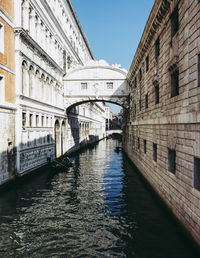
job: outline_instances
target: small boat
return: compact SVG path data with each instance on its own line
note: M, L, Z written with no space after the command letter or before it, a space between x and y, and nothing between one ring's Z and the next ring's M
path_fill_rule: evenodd
M117 152L117 153L121 151L122 151L122 147L118 146L116 147L115 148L115 152Z
M54 159L51 163L51 168L54 169L59 170L59 171L64 169L68 169L68 168L73 166L73 159L75 158L71 157L66 156L62 157L58 158L60 159Z

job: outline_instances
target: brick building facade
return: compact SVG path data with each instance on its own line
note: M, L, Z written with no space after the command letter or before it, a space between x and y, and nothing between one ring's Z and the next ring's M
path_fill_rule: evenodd
M200 93L200 0L185 1L169 0L162 1L156 0L152 9L130 69L128 75L130 98L130 112L128 120L124 129L127 137L124 142L124 146L127 153L130 158L139 169L151 185L160 196L175 215L179 219L196 241L200 244L200 105L199 105Z

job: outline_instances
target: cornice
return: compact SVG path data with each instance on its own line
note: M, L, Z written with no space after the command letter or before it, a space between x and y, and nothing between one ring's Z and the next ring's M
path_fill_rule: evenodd
M81 25L79 21L73 6L71 2L71 0L67 0L67 2L73 15L79 29L86 45L93 60L95 60L94 56L90 47L89 44L88 40L82 29Z
M52 10L46 0L41 1L41 2L48 14L51 20L54 24L59 32L62 36L65 41L72 52L77 59L79 63L83 64L83 63L78 55L73 48L71 43L67 37L60 24L52 11ZM44 22L47 22L48 20L48 25L46 24L44 24L48 27L49 31L52 31L51 27L52 27L50 23L48 18L38 4L38 2L33 0L30 0L31 5L33 6L35 10L39 10L39 13L43 15L41 16L44 17ZM58 35L54 33L52 33L59 43L62 45L64 44ZM62 42L63 44L60 43Z
M21 34L20 35L25 42L34 49L36 49L42 57L46 59L50 64L56 68L63 74L64 74L64 72L62 68L48 55L46 51L44 51L36 41L29 35L27 31L20 27L21 28L14 28L14 32L17 34Z
M158 29L161 24L163 19L169 11L170 7L171 0L156 0L150 14L146 24L139 44L134 57L130 68L127 77L128 81L131 82L134 75L135 70L137 70L138 66L140 63L144 56L145 51L147 50L149 45Z

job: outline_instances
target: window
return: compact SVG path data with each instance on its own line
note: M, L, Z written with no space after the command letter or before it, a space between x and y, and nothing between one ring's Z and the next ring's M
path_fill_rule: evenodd
M147 110L148 106L148 94L146 94L145 97L145 107Z
M147 56L146 59L146 73L149 69L149 56Z
M159 85L156 85L155 88L155 104L159 104Z
M142 71L140 67L139 74L139 81L143 80L142 79Z
M171 97L173 97L179 95L179 72L178 70L174 72L171 74Z
M200 190L200 158L198 158L194 157L194 188L197 188L195 189Z
M176 167L176 151L171 149L168 149L168 170L173 173L175 173Z
M4 53L4 26L1 22L0 25L0 53Z
M44 116L41 116L41 125L43 128L44 124Z
M157 161L157 144L153 143L153 159L156 163Z
M87 83L81 83L81 87L82 91L83 89L87 89Z
M158 60L158 59L160 52L160 37L158 37L155 43L155 58L157 62Z
M38 127L39 123L39 115L36 115L36 127Z
M137 145L139 151L140 148L140 138L138 136Z
M145 138L143 142L144 144L144 152L145 154L147 150L146 147L146 142Z
M171 38L175 37L174 36L177 32L179 28L179 23L178 8L178 4L174 9L174 10L171 15Z
M29 126L32 127L33 118L33 114L30 114L29 117Z
M137 86L137 77L135 77L134 83L135 89Z
M136 115L137 110L136 109L136 104L134 104L134 109Z
M142 107L142 102L140 98L139 103L139 111L141 111Z
M107 85L107 89L113 89L113 83L112 82L108 82Z
M26 125L26 113L24 112L22 112L22 126L25 127Z
M200 53L198 56L198 85L200 88Z

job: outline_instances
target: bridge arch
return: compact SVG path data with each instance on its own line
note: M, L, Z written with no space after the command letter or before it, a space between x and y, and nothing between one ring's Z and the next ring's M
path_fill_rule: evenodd
M128 85L126 80L127 72L125 69L120 68L120 65L116 64L111 66L107 64L105 60L92 60L87 63L83 66L81 66L70 69L64 78L64 91L65 105L66 109L73 107L80 104L88 102L94 102L99 101L108 102L120 105L125 108L128 108L129 104L128 93Z

